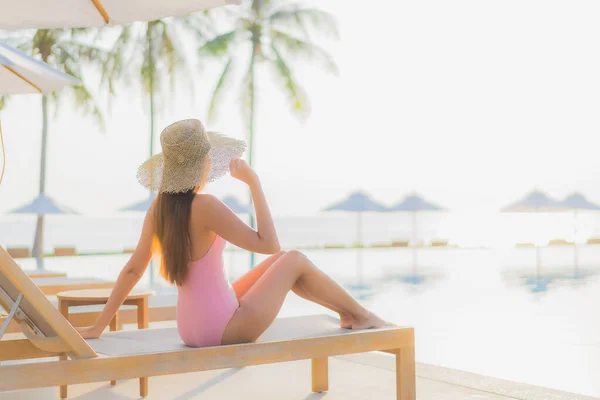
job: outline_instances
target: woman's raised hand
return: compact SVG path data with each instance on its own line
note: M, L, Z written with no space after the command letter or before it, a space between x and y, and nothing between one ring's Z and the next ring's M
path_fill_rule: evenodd
M258 176L243 159L235 159L230 162L230 172L232 177L241 181L249 185L258 182Z

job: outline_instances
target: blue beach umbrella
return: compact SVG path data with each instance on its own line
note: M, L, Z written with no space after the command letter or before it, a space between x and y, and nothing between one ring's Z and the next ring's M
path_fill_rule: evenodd
M564 207L562 203L553 199L543 192L535 190L526 195L524 198L502 209L503 212L550 212L563 211Z
M134 211L147 212L155 198L157 196L155 192L150 192L149 196L146 199L123 208L119 210L122 211Z
M564 208L568 209L573 211L573 219L574 241L574 278L580 278L578 270L579 265L579 259L578 248L576 240L577 228L577 217L578 211L596 211L600 210L600 206L587 200L582 194L578 193L573 193L564 199L561 203Z
M429 202L419 195L414 194L406 197L388 210L393 211L410 212L412 215L412 253L413 275L411 276L404 277L407 283L417 284L422 283L423 278L418 275L416 270L418 262L417 258L418 252L416 243L417 241L417 216L419 212L430 211L443 211L444 208Z
M227 196L222 200L224 204L228 206L234 213L239 214L248 214L250 213L250 209L248 205L247 204L243 204L236 198L232 196Z
M357 254L357 265L358 285L355 286L356 289L366 288L367 286L363 284L362 251L362 218L363 212L385 212L389 210L386 207L370 199L369 195L359 192L354 192L345 199L326 208L324 211L342 211L356 213L357 219L357 238L356 243L358 247Z
M502 209L502 212L519 213L529 213L552 212L559 212L565 209L564 205L560 202L550 197L546 194L538 190L534 190L518 201ZM541 248L537 244L535 245L536 251L536 279L540 279L541 267Z

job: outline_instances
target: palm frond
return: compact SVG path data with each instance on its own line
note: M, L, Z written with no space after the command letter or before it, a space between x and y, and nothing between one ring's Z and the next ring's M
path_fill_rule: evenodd
M99 126L102 131L105 129L104 118L97 101L89 90L84 86L75 86L70 88L70 92L74 95L74 103L80 110L84 115L89 115L93 117Z
M121 31L109 50L106 59L100 64L101 76L101 83L107 86L109 94L115 94L116 81L123 81L127 84L131 80L127 79L132 59L135 52L130 51L132 38L135 40L134 35L134 29L133 25L126 25L121 28Z
M230 80L233 62L233 57L230 57L223 69L218 80L211 97L209 109L208 114L209 122L215 119L216 115L217 108L219 107L221 102L223 89L227 86L229 80Z
M283 89L288 96L288 100L292 111L297 115L303 118L307 116L309 112L307 99L304 91L297 82L287 61L283 57L280 51L273 45L271 49L274 55L274 59L270 63L274 68L275 73L280 79L283 84Z
M287 33L272 29L270 33L271 38L274 45L286 53L286 55L297 58L301 58L318 63L329 72L335 74L339 72L336 64L331 55L321 47L309 41L303 40Z
M202 57L203 56L220 57L228 55L234 42L239 33L238 30L232 30L225 33L218 35L211 39L206 41L198 50L198 54Z
M268 20L270 24L281 29L292 31L300 31L306 36L313 31L319 34L339 39L339 31L336 19L332 14L322 10L314 8L309 8L301 4L286 4L273 12L269 15Z

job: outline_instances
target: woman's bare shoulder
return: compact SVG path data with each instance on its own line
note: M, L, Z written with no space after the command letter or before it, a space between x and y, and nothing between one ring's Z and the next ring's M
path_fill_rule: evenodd
M224 203L216 197L214 195L202 193L198 193L200 194L196 194L192 203L192 209L195 211L219 211L223 206L224 208Z

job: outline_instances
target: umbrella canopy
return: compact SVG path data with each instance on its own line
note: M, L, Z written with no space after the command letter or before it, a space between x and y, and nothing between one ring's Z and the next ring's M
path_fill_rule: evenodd
M411 195L406 197L400 202L394 206L390 207L390 211L442 211L443 208L434 204L428 202L423 198L417 195Z
M239 214L243 214L248 213L250 212L249 207L248 205L240 203L235 197L231 196L228 196L223 199L223 203L227 205L234 213Z
M10 213L17 214L29 214L44 215L53 214L57 215L66 214L78 214L76 211L68 207L59 204L51 198L44 194L39 194L32 202L25 205L14 210L10 211Z
M360 192L356 192L351 194L348 198L326 208L325 211L338 211L361 212L369 211L380 212L384 212L389 210L386 207L372 200L366 195Z
M119 211L139 211L146 212L150 207L152 203L156 197L156 193L155 192L151 192L151 194L146 199L126 207L123 208Z
M241 0L107 0L21 0L17 2L10 0L0 0L0 29L5 30L31 28L43 29L97 27L108 25L124 24L139 21L151 21L172 16L180 16L210 8L230 4L240 4Z
M562 201L561 205L565 208L576 210L600 210L600 206L587 200L584 196L579 193L573 193Z
M563 203L553 199L541 191L532 191L522 199L504 208L502 211L507 212L538 212L561 211L565 209Z
M81 83L76 79L51 67L50 66L27 55L5 44L0 43L0 95L11 94L46 93L53 91L69 85L78 85Z

